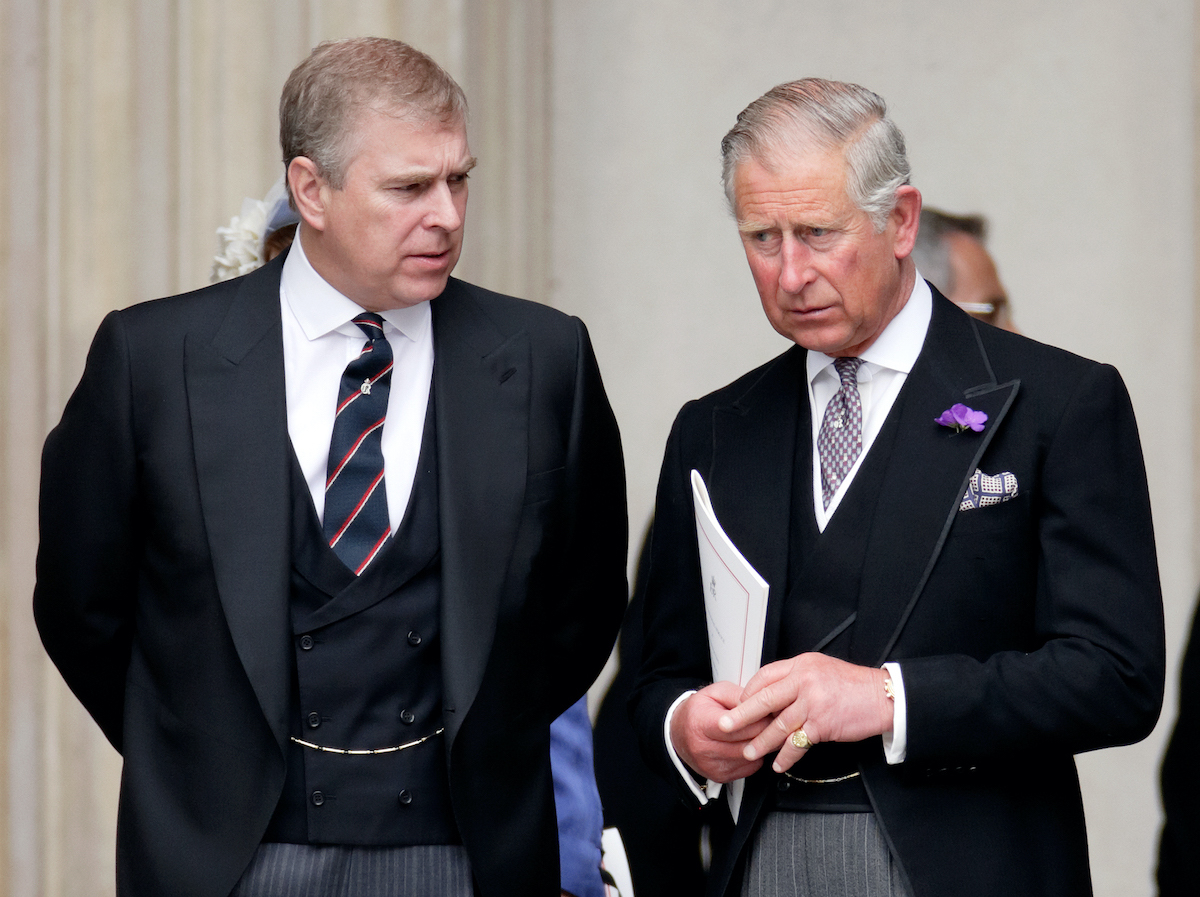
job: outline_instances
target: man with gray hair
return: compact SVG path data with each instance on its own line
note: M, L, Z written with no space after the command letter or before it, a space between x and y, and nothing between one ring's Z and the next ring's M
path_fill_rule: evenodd
M431 58L398 41L370 38L322 44L288 78L279 109L288 192L301 224L291 250L242 278L109 314L96 336L82 379L44 449L35 614L45 646L73 690L123 757L116 892L123 897L390 897L553 897L561 893L548 726L584 693L608 657L626 601L627 522L620 440L585 329L577 318L452 279L462 245L470 155L463 91Z
M994 261L984 245L987 232L987 220L981 215L955 215L925 206L921 212L919 233L911 255L920 273L954 303L978 319L1007 330L1015 331L1008 295L1000 281Z
M773 327L796 344L784 354L680 411L668 440L659 487L644 600L645 658L631 705L644 751L694 804L710 799L703 783L745 781L733 836L715 855L709 894L956 897L1087 895L1091 890L1084 823L1073 753L1142 739L1156 721L1165 683L1162 609L1145 474L1130 400L1116 370L976 322L917 277L911 257L922 201L910 180L903 139L878 96L856 85L807 79L778 86L747 108L722 144L726 190L764 311ZM700 472L723 530L769 586L761 669L747 683L713 682L690 475Z

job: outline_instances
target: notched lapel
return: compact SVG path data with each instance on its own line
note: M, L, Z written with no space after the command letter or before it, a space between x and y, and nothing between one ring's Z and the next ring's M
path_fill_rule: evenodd
M218 591L236 650L279 744L286 740L289 651L287 609L290 562L288 533L290 500L289 457L277 275L246 280L212 342L191 337L185 342L185 372L199 490Z
M453 739L479 689L495 633L498 610L520 519L527 474L531 361L529 339L524 331L507 336L494 329L482 314L470 314L471 298L461 294L436 300L433 307L435 350L434 389L439 467L439 511L442 546L443 685L446 699L448 736Z

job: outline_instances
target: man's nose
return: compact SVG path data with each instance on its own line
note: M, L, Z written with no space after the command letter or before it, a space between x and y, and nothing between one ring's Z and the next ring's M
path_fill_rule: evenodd
M444 182L438 182L430 188L426 196L428 207L425 217L425 225L430 228L438 228L450 232L458 230L463 224L463 211L458 200L448 183Z
M812 267L813 255L812 251L803 241L792 235L785 235L782 240L779 285L781 289L790 294L798 293L816 278Z

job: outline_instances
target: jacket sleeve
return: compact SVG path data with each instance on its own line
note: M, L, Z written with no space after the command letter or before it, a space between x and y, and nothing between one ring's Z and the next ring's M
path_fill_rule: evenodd
M584 324L575 319L576 344L574 380L567 433L561 525L561 554L555 565L561 576L556 592L548 653L550 669L561 673L550 686L552 703L561 714L589 687L610 654L628 601L626 562L628 547L628 524L623 456L617 424L604 390L600 373Z
M643 651L641 668L630 699L630 712L646 763L674 785L682 800L695 805L697 799L681 778L667 750L663 727L670 706L683 692L702 688L711 683L711 668L700 578L694 512L690 487L690 470L695 467L706 471L708 465L696 457L685 458L684 442L697 405L685 406L676 419L668 440L658 486L655 515L646 549L650 554L634 600L643 606Z
M60 422L48 436L43 451L39 511L39 545L33 606L35 618L44 646L68 684L114 746L121 751L125 684L132 642L138 537L136 522L136 464L133 431L129 357L120 314L114 311L103 320L92 345L82 378L66 407Z

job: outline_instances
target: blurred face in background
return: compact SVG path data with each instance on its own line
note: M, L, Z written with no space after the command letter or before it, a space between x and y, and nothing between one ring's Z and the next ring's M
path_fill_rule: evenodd
M949 232L943 238L947 245L954 289L947 297L973 315L987 322L1009 330L1014 330L1007 294L999 279L995 263L981 242L974 236L961 232Z

